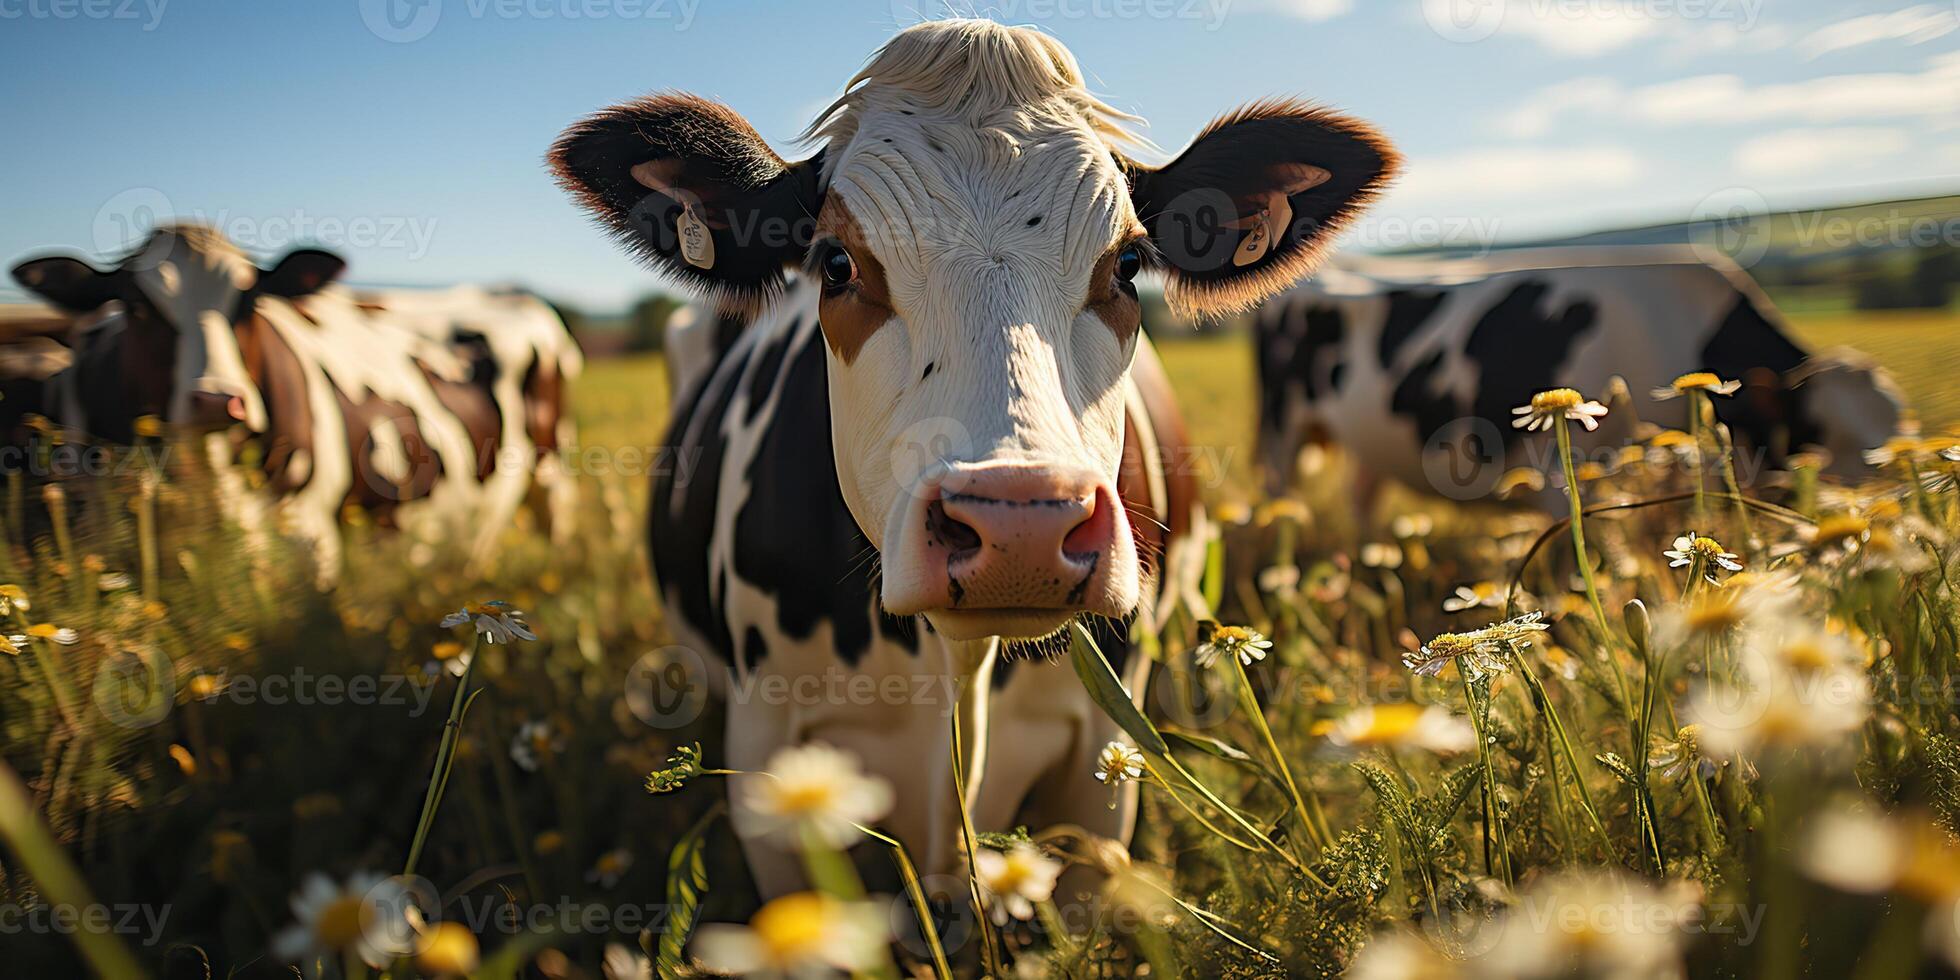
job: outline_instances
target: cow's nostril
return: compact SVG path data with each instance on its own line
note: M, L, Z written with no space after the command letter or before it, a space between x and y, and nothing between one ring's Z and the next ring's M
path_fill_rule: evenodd
M940 500L934 500L928 506L926 512L926 529L929 537L946 547L951 553L951 557L957 558L978 550L982 542L980 535L972 526L948 514Z
M1099 491L1088 500L1089 514L1082 522L1069 531L1062 541L1061 549L1066 556L1101 554L1112 538L1114 514L1108 502Z

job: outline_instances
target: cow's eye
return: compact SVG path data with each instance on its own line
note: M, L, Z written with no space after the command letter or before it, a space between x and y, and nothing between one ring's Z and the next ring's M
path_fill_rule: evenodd
M841 245L832 240L819 244L815 264L826 289L839 289L849 284L857 278L857 267L850 255Z
M1125 247L1119 254L1117 258L1116 278L1120 282L1130 282L1139 274L1142 264L1142 254L1139 246L1132 244Z

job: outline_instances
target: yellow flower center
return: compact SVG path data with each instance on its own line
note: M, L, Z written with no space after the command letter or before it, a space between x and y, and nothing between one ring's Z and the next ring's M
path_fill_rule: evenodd
M625 857L617 852L607 852L600 857L596 863L596 869L602 874L610 875L622 873L626 867Z
M1713 557L1724 553L1724 549L1718 542L1711 538L1703 536L1698 536L1693 541L1691 545L1692 550L1703 557Z
M473 615L496 617L503 615L505 610L492 602L484 601L468 602L464 607L465 611Z
M1558 388L1537 393L1532 397L1531 406L1534 411L1543 412L1566 410L1577 407L1583 401L1583 396L1576 390L1569 388Z
M777 898L764 905L751 920L750 928L764 947L769 958L777 964L794 964L805 959L820 946L833 925L832 901L814 893L798 893Z
M474 971L479 963L479 945L477 939L466 926L456 922L444 922L435 926L428 935L426 946L418 957L418 963L424 972L440 975L462 975Z
M1252 634L1247 628L1236 626L1221 626L1214 629L1212 636L1213 642L1225 646L1232 646L1247 643L1252 639Z
M1668 429L1654 436L1650 441L1651 445L1662 448L1672 448L1691 445L1693 440L1689 434L1680 430Z
M346 895L334 900L319 912L314 924L314 931L321 944L331 949L345 949L360 939L363 933L364 902L360 896Z
M1453 633L1444 633L1433 638L1428 645L1428 652L1435 657L1454 657L1470 651L1474 646L1474 642L1469 636Z
M997 893L1002 895L1017 894L1034 878L1034 864L1023 854L1016 850L1004 853L1005 861L987 883L988 887Z
M50 623L37 623L28 627L26 632L30 636L41 639L54 639L59 631L57 627Z
M1793 669L1802 674L1814 674L1822 671L1831 665L1834 659L1822 645L1810 640L1799 640L1784 646L1781 652L1783 660Z
M1685 622L1690 631L1699 634L1711 634L1725 631L1740 624L1742 617L1742 608L1737 596L1731 590L1703 593L1685 611Z
M434 657L438 660L446 660L455 658L463 652L462 644L452 641L442 641L435 644L432 651Z
M1814 538L1815 543L1822 545L1853 538L1861 537L1870 527L1869 521L1858 516L1846 514L1834 514L1818 520Z
M783 812L793 814L808 814L829 810L836 797L834 787L824 783L807 781L780 784L776 794L778 806Z
M1685 392L1691 390L1717 387L1722 383L1718 376L1710 372L1693 372L1683 375L1674 380L1672 386L1676 392Z
M1375 743L1400 741L1414 731L1423 713L1423 708L1410 702L1378 706L1374 709L1368 728L1356 741Z

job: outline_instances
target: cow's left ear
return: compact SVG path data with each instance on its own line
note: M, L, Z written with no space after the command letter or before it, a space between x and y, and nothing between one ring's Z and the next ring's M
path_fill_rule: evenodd
M284 256L274 268L259 275L258 292L290 299L312 294L334 280L345 270L346 262L339 256L322 249L297 249Z
M570 126L552 147L547 160L559 182L631 252L650 265L721 299L752 302L782 284L786 268L801 261L809 247L820 206L821 155L792 165L773 152L745 119L725 105L685 93L662 93L610 108Z
M1166 267L1168 301L1186 315L1220 315L1246 309L1299 280L1318 264L1336 236L1380 193L1399 168L1400 158L1388 140L1366 123L1299 100L1273 100L1251 104L1214 122L1177 159L1157 170L1127 164L1134 205Z

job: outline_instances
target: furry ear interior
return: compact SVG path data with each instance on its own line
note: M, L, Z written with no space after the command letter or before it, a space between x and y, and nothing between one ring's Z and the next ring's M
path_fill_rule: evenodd
M553 146L547 159L558 180L627 249L653 267L710 294L737 301L753 301L781 286L786 268L801 260L810 243L822 198L818 187L821 155L794 165L781 160L739 114L719 103L684 93L661 93L610 108L571 125Z
M1339 233L1378 196L1400 167L1400 158L1390 142L1368 123L1299 100L1256 102L1215 121L1173 162L1154 170L1127 162L1134 204L1167 268L1167 300L1186 315L1220 315L1247 309L1315 269Z
M17 265L11 271L13 277L24 289L66 311L76 313L93 311L112 300L120 298L118 273L100 271L80 260L65 255L27 260Z
M259 292L286 298L295 298L311 294L334 280L344 271L346 264L342 258L330 252L311 248L296 250L285 255L273 269L261 274L258 281Z

